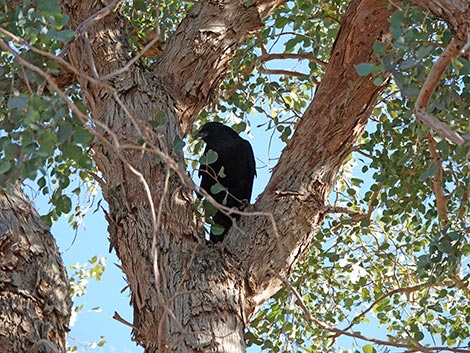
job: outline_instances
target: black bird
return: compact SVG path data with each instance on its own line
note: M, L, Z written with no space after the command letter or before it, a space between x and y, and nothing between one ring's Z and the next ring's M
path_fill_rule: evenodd
M201 182L200 186L214 198L219 203L231 208L235 207L241 210L250 202L254 178L256 174L254 154L251 146L249 142L238 135L238 133L231 128L217 122L209 122L204 125L194 137L200 138L206 142L206 146L204 154L211 150L217 153L218 157L216 161L210 164L200 166L199 175L201 178ZM212 218L214 223L224 227L222 234L216 235L211 230L210 239L213 242L221 242L232 225L232 219L218 210ZM219 184L225 189L215 193L211 189L215 184ZM239 215L233 215L233 218L239 219Z

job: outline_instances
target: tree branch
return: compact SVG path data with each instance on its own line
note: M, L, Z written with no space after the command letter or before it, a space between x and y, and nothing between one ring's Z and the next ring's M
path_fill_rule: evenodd
M326 68L327 64L327 63L310 54L306 53L277 53L269 54L267 53L263 55L260 58L262 62L266 62L272 60L282 60L289 59L302 60L306 60L317 63L318 64Z
M222 6L209 2L196 2L189 11L187 16L181 23L176 31L168 40L163 54L158 58L154 71L159 79L171 85L166 87L176 101L182 124L182 131L186 133L190 132L195 118L203 107L211 100L217 96L217 90L226 73L229 63L236 51L245 40L249 34L263 26L261 20L275 9L283 4L287 0L269 0L257 1L251 6L244 6L237 0L225 1Z
M467 41L468 33L470 22L469 9L470 11L470 3L466 0L411 0L411 3L431 12L434 17L441 19L448 23L452 31L454 32L457 39L464 42Z
M450 140L459 146L463 144L469 137L464 139L461 135L454 131L446 124L433 115L428 112L428 107L431 97L439 83L444 72L453 58L460 56L463 45L462 41L453 38L445 50L433 66L425 81L424 85L421 89L415 104L414 111L417 119L435 131L441 136Z
M433 185L432 189L436 198L436 205L439 221L442 226L446 226L448 222L448 216L447 207L448 197L444 195L443 184L443 171L442 162L436 148L436 142L430 132L428 132L427 135L428 146L433 162L437 167L432 183Z
M266 267L268 263L274 271L285 278L310 247L313 238L325 214L324 209L338 171L345 159L351 152L357 139L361 136L379 93L383 87L376 87L370 77L359 77L355 69L355 65L362 62L374 62L376 58L372 49L375 42L382 39L389 29L388 19L394 9L387 8L387 3L380 0L353 0L344 16L340 31L336 40L326 72L316 92L314 99L296 126L294 135L283 152L265 191L259 197L255 205L257 210L269 210L273 214L281 239L276 242L264 220L254 218L240 225L247 235L230 231L224 240L231 252L236 253L239 262L250 276L248 282L250 289L254 294L254 307L248 309L245 316L249 318L259 305L279 289L281 283L278 279L267 274ZM291 190L293 194L279 200L279 190Z
M261 60L261 65L258 69L259 72L265 74L281 75L297 77L302 78L308 77L308 75L301 72L292 71L280 69L267 69L262 66L262 63L273 60L295 59L300 60L304 59L315 62L325 67L327 64L310 54L302 53L288 53L268 54L260 34L257 30L255 34L257 37L261 52L260 60ZM320 83L316 78L312 78L316 85Z
M258 70L261 73L269 75L269 74L276 75L292 76L293 77L305 78L309 76L308 75L301 72L292 71L280 69L266 69L262 67L259 67Z

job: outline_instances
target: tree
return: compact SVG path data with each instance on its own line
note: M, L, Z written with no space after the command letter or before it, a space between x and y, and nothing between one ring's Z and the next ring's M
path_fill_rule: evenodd
M118 253L132 293L134 339L149 352L241 352L245 350L245 329L251 323L246 339L278 352L287 334L294 349L329 350L336 337L347 335L381 345L421 351L443 350L463 351L468 345L468 275L462 266L468 253L468 126L469 66L468 58L469 2L453 0L411 1L362 0L323 2L281 0L182 2L61 0L26 2L24 8L13 2L3 5L0 47L3 51L2 152L0 166L3 187L19 177L36 180L40 191L49 194L55 208L43 218L49 223L73 209L66 189L73 172L98 183L109 206L107 214L111 247ZM243 131L247 125L246 114L253 110L266 117L267 128L275 128L286 145L264 191L219 246L207 244L192 192L197 188L187 175L183 148L195 126L228 112L242 119L235 127ZM369 338L355 331L371 310L391 334L390 340ZM359 190L363 180L351 176L344 164L352 159L364 159L362 172L372 171L370 184ZM272 69L268 62L277 59L309 60L306 72ZM443 347L425 347L430 337L439 335ZM285 50L276 54L276 40ZM362 348L370 353L376 349L368 344ZM364 133L369 119L376 124ZM285 304L297 301L299 310Z
M0 192L1 256L1 269L0 296L2 304L0 311L1 352L8 352L39 351L44 346L51 350L58 349L65 351L65 334L68 329L71 301L69 295L69 288L66 272L54 240L48 229L44 224L28 199L20 192L18 187Z

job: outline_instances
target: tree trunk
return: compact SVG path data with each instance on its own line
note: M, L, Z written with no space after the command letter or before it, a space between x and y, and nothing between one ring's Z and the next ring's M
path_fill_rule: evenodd
M161 158L175 160L173 168L184 170L182 153L173 149L173 141L180 132L190 130L194 119L218 86L227 69L227 63L249 33L260 26L259 13L267 14L266 8L280 5L282 1L264 1L250 7L242 7L238 0L225 2L223 6L205 2L196 2L178 29L166 44L165 51L151 70L134 66L112 80L114 91L101 86L92 86L84 75L80 79L93 112L93 119L107 125L109 140L96 140L95 158L106 182L104 193L110 207L108 219L111 242L122 262L132 293L136 339L150 352L244 352L244 329L252 315L262 303L280 288L280 281L268 272L272 270L286 277L296 262L303 256L323 218L323 207L337 172L363 130L380 88L373 85L371 78L358 77L354 68L355 63L373 61L372 45L388 28L387 19L391 12L384 1L352 1L332 56L332 62L313 103L300 123L292 141L287 147L266 190L256 204L255 209L273 213L278 229L277 235L265 217L251 217L241 224L244 233L239 235L233 227L222 246L207 245L200 228L193 218L191 191L177 173L169 173L169 166L155 156L129 147L144 138ZM89 42L79 29L78 38L69 51L71 62L92 77L93 73L88 64L94 62L98 75L106 75L124 66L130 51L120 19L114 13L87 27ZM69 1L64 6L75 25L99 10L87 1ZM165 112L166 124L151 130L144 125L158 112ZM216 16L224 21L215 26L208 22ZM92 42L93 58L83 56ZM293 189L297 196L282 196ZM127 115L125 106L133 113ZM123 104L116 101L117 95Z
M63 0L63 7L71 19L71 27L77 30L77 35L68 52L70 62L84 71L79 78L83 94L88 101L97 130L94 158L105 180L103 193L109 205L108 217L111 246L116 249L131 288L136 340L150 352L244 352L244 328L262 303L280 288L281 282L276 276L287 277L315 239L314 235L324 217L328 197L338 171L361 134L382 87L375 87L371 77L358 77L354 65L364 62L375 62L372 46L388 32L388 18L394 10L385 0L353 0L346 13L325 74L312 103L298 124L293 138L285 149L266 189L251 210L264 212L264 216L245 216L220 245L206 244L200 224L193 216L191 186L186 176L182 152L172 146L176 138L191 130L194 119L214 94L225 75L228 63L250 32L259 28L264 17L286 1L282 0L263 0L244 5L238 0L195 2L178 28L166 42L164 51L151 68L134 65L118 74L107 77L101 85L92 82L123 67L132 56L122 18L111 6L99 20L86 19L102 10L100 2L88 0ZM156 128L147 123L161 111L165 116L165 124Z
M67 274L54 239L29 201L16 186L7 191L0 191L0 353L47 352L52 352L51 347L56 347L60 352L65 352L65 340L69 322L71 306Z

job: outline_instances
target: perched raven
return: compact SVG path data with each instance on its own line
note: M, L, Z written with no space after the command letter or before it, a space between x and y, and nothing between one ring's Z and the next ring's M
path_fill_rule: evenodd
M196 135L196 138L202 138L206 143L204 154L211 150L217 153L218 157L216 161L210 164L200 166L199 175L201 178L201 187L207 192L219 203L231 208L235 207L241 210L250 202L252 191L254 176L256 175L254 154L251 146L249 142L242 138L231 128L217 122L209 122L204 125ZM216 235L211 230L210 239L213 242L217 242L222 241L232 224L232 219L218 210L213 217L213 222L225 228L222 234ZM221 191L211 187L219 183L225 189ZM239 215L233 215L233 218L239 219Z

